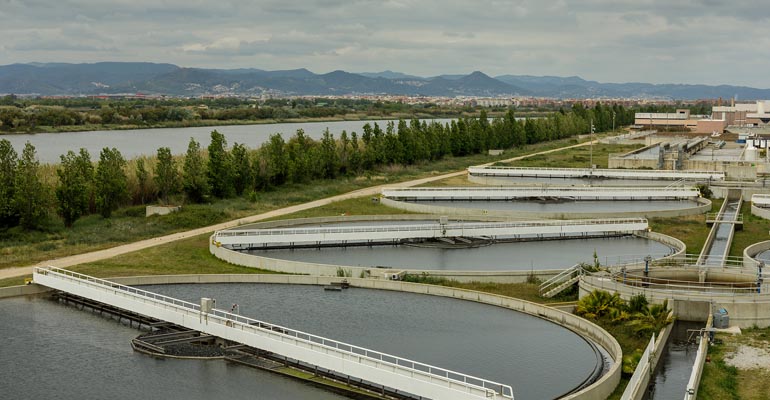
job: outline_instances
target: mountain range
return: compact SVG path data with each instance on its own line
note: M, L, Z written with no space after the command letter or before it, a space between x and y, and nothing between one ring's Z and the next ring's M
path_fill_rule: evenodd
M492 77L478 71L465 75L441 75L433 77L421 77L392 71L352 73L339 70L319 75L306 69L268 71L254 68L236 69L217 69L185 68L170 64L134 62L102 62L91 64L44 63L15 64L0 66L0 93L12 94L63 95L85 95L131 93L158 94L177 96L194 96L218 94L248 95L274 94L291 95L332 95L369 94L454 97L459 96L499 97L506 96L529 96L559 98L644 98L689 100L721 97L726 98L735 97L745 100L770 98L770 90L739 86L721 85L717 86L684 84L604 83L586 80L576 76L566 77L518 75L504 75Z

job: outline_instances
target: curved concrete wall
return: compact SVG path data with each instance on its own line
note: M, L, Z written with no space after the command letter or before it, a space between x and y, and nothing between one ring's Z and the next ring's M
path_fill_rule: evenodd
M607 277L595 276L584 276L579 283L581 297L594 290L604 290L612 293L616 292L620 294L622 298L628 299L637 294L644 294L650 302L662 303L666 298L675 302L684 302L685 306L680 309L674 307L677 317L687 320L704 320L708 314L709 305L719 308L727 309L731 325L736 325L742 328L747 328L755 325L761 328L770 327L770 294L748 294L740 295L728 294L700 293L689 291L679 291L659 289L652 289L641 287L625 285ZM688 315L688 310L696 310L700 314L701 305L707 305L706 309L703 315Z
M594 212L534 212L520 211L490 210L432 205L394 200L387 198L381 198L382 204L405 211L467 217L476 216L485 216L504 217L520 219L568 219L601 218L664 217L676 217L703 214L711 210L711 201L704 198L695 199L698 205L689 208L669 210L647 211L622 211L606 212L598 210Z
M388 280L347 278L352 285L365 288L406 292L439 296L467 300L501 307L528 314L545 319L574 331L584 337L602 346L614 360L613 364L608 372L593 384L576 393L562 398L573 400L602 400L607 398L614 390L620 380L622 351L616 339L600 327L587 320L557 309L526 301L498 295L469 290ZM184 283L265 283L288 284L327 285L333 282L339 282L340 278L330 277L283 275L242 274L240 275L175 275L108 278L112 281L127 285L171 284ZM4 291L12 288L0 289L0 298ZM38 285L28 285L28 287L35 287Z
M763 241L751 245L745 248L743 254L743 264L744 268L756 268L758 264L758 260L755 259L756 255L762 252L770 249L770 241ZM770 272L770 270L767 271Z
M770 209L759 207L757 207L752 204L751 207L751 214L755 216L757 216L761 218L770 220Z
M212 235L209 241L209 248L212 255L231 264L290 274L321 276L339 276L343 274L348 277L365 278L373 277L378 278L387 278L395 272L404 271L410 274L425 274L435 277L450 279L465 282L479 281L484 282L511 283L519 283L526 282L531 276L541 280L546 280L558 274L562 270L483 271L412 270L337 265L285 260L254 255L217 246ZM350 217L325 217L276 221L249 225L250 229L282 227L313 223L351 221ZM637 235L661 242L676 249L675 253L664 258L668 259L685 257L686 247L684 243L672 237L654 232L642 232ZM398 220L397 215L361 217L355 220ZM414 220L436 218L432 215L412 216Z

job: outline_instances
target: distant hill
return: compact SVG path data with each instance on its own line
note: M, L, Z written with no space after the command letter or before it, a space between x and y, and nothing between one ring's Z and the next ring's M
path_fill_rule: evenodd
M91 64L41 63L0 65L0 94L79 95L134 93L161 94L179 96L194 96L212 94L258 95L266 93L290 95L320 95L375 94L424 96L531 96L561 98L644 98L693 99L737 96L744 100L770 98L770 90L739 86L727 86L632 83L603 83L585 80L576 76L569 77L514 75L489 76L479 71L466 75L442 75L426 78L392 71L353 73L339 70L324 74L317 74L305 69L269 71L255 68L227 69L185 68L170 64L104 62Z
M576 76L566 78L549 76L542 77L523 75L503 75L495 77L497 80L521 87L543 96L561 98L590 98L603 97L626 98L658 98L681 99L694 99L715 98L719 97L728 98L735 96L743 100L756 99L770 99L770 89L762 89L740 86L721 85L717 86L684 84L616 83L601 83L594 81L588 81Z
M103 62L92 64L16 64L0 66L0 93L37 93L50 95L67 94L93 93L115 85L130 85L139 83L163 74L168 74L181 68L171 64L137 63Z

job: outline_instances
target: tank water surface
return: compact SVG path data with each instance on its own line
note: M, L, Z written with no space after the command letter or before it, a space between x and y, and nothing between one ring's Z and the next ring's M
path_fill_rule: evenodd
M144 289L191 301L204 297L215 297L221 309L237 302L241 314L357 345L512 385L515 397L522 399L553 399L568 391L587 378L596 363L595 353L586 341L572 331L539 318L505 309L467 301L409 293L353 288L340 292L327 292L318 286L251 284L215 284L211 285L181 285L145 286Z
M639 237L628 236L622 237L495 243L487 246L472 248L459 248L427 247L407 245L362 247L339 247L315 249L249 250L249 254L273 258L324 264L351 266L399 268L417 270L457 270L490 271L542 269L564 269L581 262L593 263L595 253L602 264L616 264L620 262L643 259L647 254L657 259L673 253L672 248L659 242Z
M0 386L3 399L47 399L84 400L113 399L118 400L163 399L207 400L214 399L251 400L256 398L270 400L315 399L324 400L342 400L346 398L274 374L217 360L204 361L196 360L157 359L133 351L129 342L141 332L100 316L60 304L43 297L20 298L0 299L0 337L4 338L0 350Z

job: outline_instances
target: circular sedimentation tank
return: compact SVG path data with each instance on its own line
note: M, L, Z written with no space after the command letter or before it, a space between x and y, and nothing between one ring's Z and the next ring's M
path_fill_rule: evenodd
M302 273L302 263L328 266L394 269L409 271L452 271L467 272L557 270L568 268L578 263L612 265L625 262L640 261L647 256L659 259L680 252L682 248L646 237L622 232L605 233L562 237L558 236L544 237L535 236L510 239L473 238L461 240L445 240L427 239L405 240L395 244L373 245L357 245L337 244L328 247L318 246L291 247L274 249L235 247L229 248L253 257L252 260L237 258L248 265L270 268L263 260L283 260L300 263L295 272ZM305 220L281 221L281 228L361 226L390 227L401 224L437 223L435 219L421 215L418 220L361 220L346 222L344 216L336 219L327 218L321 223L308 224ZM271 227L275 224L256 224L241 228L254 229ZM313 273L309 268L306 273Z
M399 208L410 209L410 205L422 206L420 211L428 211L432 209L437 213L458 214L470 213L492 215L520 217L567 218L607 217L630 216L645 216L649 217L668 214L686 215L702 213L702 207L711 205L708 200L614 200L610 201L596 200L579 200L560 199L556 200L528 200L490 201L478 200L474 201L462 200L455 201L447 200L413 200L389 201L387 205Z
M471 186L446 187L388 188L382 190L383 204L408 211L447 215L484 215L504 217L536 219L543 218L566 219L621 217L667 217L700 214L711 208L711 202L701 197L699 191L693 187L656 187L642 188L634 186L622 187L558 186L547 185L543 186Z
M192 301L205 297L215 297L219 304L237 303L241 314L443 367L511 384L517 398L549 399L559 397L586 383L604 363L596 347L573 331L543 319L498 307L443 297L358 288L329 293L314 285L235 284L144 285L147 290ZM169 396L193 399L222 398L253 398L254 392L267 399L307 398L336 399L341 397L260 371L228 365L220 361L182 360L160 360L132 352L129 343L137 331L104 318L39 297L0 300L0 319L15 323L0 325L0 332L8 343L1 361L4 373L0 378L3 387L21 391L10 397L124 398ZM107 385L83 384L95 380L111 382ZM40 366L47 368L46 379L40 379Z

